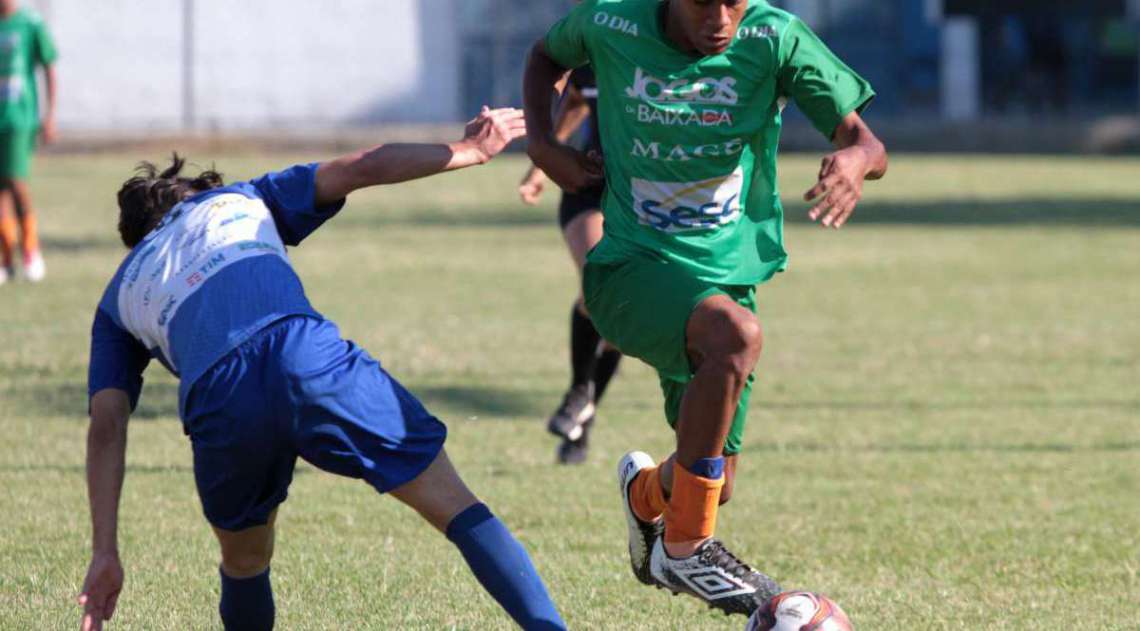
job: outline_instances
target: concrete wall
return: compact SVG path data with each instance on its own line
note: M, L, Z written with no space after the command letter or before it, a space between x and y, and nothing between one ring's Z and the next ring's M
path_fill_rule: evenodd
M61 56L58 68L61 86L60 125L75 130L258 130L280 128L307 129L392 122L440 122L460 119L459 38L453 5L464 0L319 0L24 0L43 15L55 35Z

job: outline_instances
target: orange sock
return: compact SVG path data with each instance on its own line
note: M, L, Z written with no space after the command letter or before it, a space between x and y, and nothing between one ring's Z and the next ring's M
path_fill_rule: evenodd
M0 256L5 267L11 267L13 251L18 239L17 224L11 212L0 210Z
M664 538L666 543L684 543L706 539L712 536L715 530L720 495L724 482L724 475L717 479L704 478L696 475L687 470L678 462L674 462L672 492L665 515L665 531Z
M40 247L38 235L38 226L35 212L27 211L20 220L20 225L23 236L23 251L26 259L33 253L38 252Z
M665 512L668 502L665 497L660 481L660 464L659 466L642 470L633 481L630 491L631 503L634 514L641 520L651 522L656 520Z

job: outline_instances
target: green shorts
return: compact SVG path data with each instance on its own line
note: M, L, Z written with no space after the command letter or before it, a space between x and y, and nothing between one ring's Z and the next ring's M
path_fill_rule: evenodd
M687 272L667 261L644 257L633 257L617 264L587 262L583 274L583 288L586 306L599 334L624 353L642 360L657 370L665 400L665 415L671 427L678 421L681 401L693 373L687 354L685 331L691 313L696 306L712 295L725 294L755 314L755 286L720 285L694 278ZM754 377L750 375L743 391L724 449L725 455L737 454L740 449Z
M0 178L24 180L28 178L32 156L35 150L37 130L33 128L29 129L19 128L15 129L0 130Z

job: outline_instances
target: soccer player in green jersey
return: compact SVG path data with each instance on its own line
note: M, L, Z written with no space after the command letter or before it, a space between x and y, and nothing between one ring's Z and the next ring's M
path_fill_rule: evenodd
M18 232L22 233L23 273L25 278L34 282L44 278L45 267L39 244L36 218L27 181L31 159L39 132L46 143L55 139L56 78L53 66L57 53L53 41L42 20L34 11L20 7L17 0L0 0L0 257L0 285L12 277L14 270L13 254ZM41 120L37 91L36 71L40 66L44 69L46 92L46 107Z
M565 190L580 190L605 177L604 237L588 258L583 275L584 300L600 334L623 352L646 361L659 371L667 419L677 434L676 452L658 466L647 454L632 451L619 463L619 479L629 527L631 564L639 581L694 595L724 612L749 614L780 590L772 580L741 562L713 537L718 505L729 500L762 334L755 312L755 287L786 267L782 211L776 181L776 157L783 105L792 100L836 147L823 160L818 183L804 196L815 203L808 217L830 228L843 227L860 198L864 181L884 176L887 166L886 150L859 116L875 95L868 83L845 65L796 17L761 0L585 0L534 46L523 80L531 159ZM554 139L550 115L553 87L567 70L589 63L596 73L604 167Z

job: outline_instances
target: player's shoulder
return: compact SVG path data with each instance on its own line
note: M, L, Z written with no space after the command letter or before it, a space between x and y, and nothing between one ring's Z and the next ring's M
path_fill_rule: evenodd
M765 0L750 0L749 5L741 22L737 36L741 38L764 39L777 39L784 34L789 25L798 20L795 15L785 10L773 6Z
M216 197L224 195L240 195L251 198L256 198L260 196L255 185L252 181L236 181L225 185L207 190L196 194L186 199L184 203L188 203L192 205L200 205Z
M103 311L117 324L121 326L121 321L118 304L120 289L126 279L131 278L132 282L137 279L139 273L139 266L135 264L141 254L148 249L141 243L130 250L120 263L112 277L105 286L97 307L97 311Z

